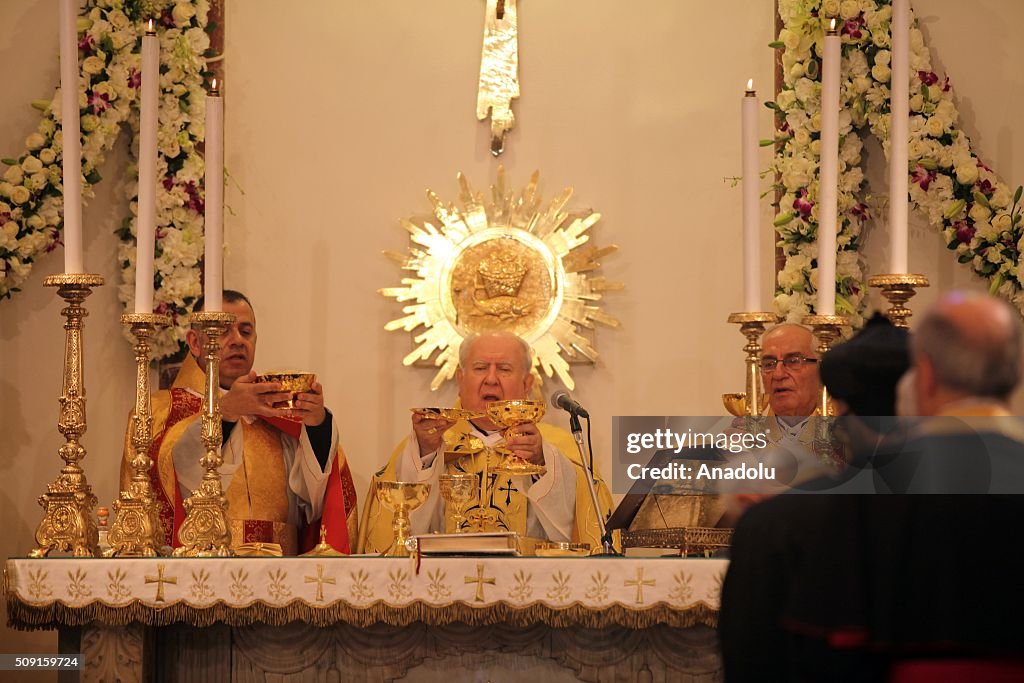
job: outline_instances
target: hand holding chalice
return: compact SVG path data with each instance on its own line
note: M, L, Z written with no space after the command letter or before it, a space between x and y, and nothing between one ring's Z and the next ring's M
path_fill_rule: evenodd
M505 456L504 461L494 470L514 475L532 475L545 473L546 469L543 465L526 460L512 449L522 437L517 428L526 425L535 425L527 431L532 435L537 432L535 424L542 419L545 413L545 406L542 401L522 400L503 400L490 403L487 408L487 416L493 424L505 428L506 445L494 449Z
M322 386L316 381L316 375L310 372L290 371L277 371L260 374L256 378L256 382L262 384L275 384L279 386L279 395L272 396L271 408L285 413L278 415L310 426L316 426L322 423L326 416L323 400Z

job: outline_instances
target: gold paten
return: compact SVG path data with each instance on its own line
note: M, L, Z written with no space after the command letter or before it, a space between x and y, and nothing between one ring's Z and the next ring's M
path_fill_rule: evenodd
M591 275L600 265L599 259L617 250L615 245L602 248L587 245L589 229L601 216L589 210L571 213L565 210L573 190L569 187L545 207L538 192L539 171L533 174L527 186L519 194L507 188L504 170L499 167L496 181L488 195L476 192L460 172L460 205L445 204L435 193L428 191L434 215L401 220L412 241L408 254L384 252L410 274L403 279L403 286L381 289L379 293L405 303L404 316L387 323L386 330L426 328L413 339L419 346L402 360L405 365L431 360L440 368L430 385L433 390L454 376L461 342L467 335L502 330L521 335L534 349L536 367L550 377L556 374L567 388L574 388L568 360L594 362L599 354L577 328L593 329L595 321L616 328L620 323L598 307L604 291L621 290L622 284Z
M400 482L392 481L377 481L375 494L379 502L387 509L394 512L393 527L393 543L381 556L391 556L406 557L411 554L407 546L410 526L409 513L422 505L428 497L431 487L429 483Z
M133 473L128 490L120 492L119 498L113 502L114 520L108 536L111 556L157 556L163 543L163 527L151 485L150 474L153 460L149 457L153 421L149 382L150 340L158 327L167 327L171 321L168 316L153 314L125 314L121 316L122 324L129 326L136 341L134 347L137 373L135 406L131 415L130 427L133 456L130 463Z
M578 543L547 541L542 541L535 544L534 554L539 557L584 557L591 555L591 547L589 543Z
M421 414L426 416L439 417L449 421L470 420L477 419L485 416L485 412L468 410L457 408L448 408L429 407L425 408L411 408L412 412Z
M58 451L65 464L58 477L37 500L46 512L35 533L37 547L29 553L30 557L44 557L54 550L61 552L72 551L75 557L98 556L98 531L94 515L97 500L79 463L87 454L80 441L87 428L83 357L83 320L88 314L83 304L94 288L104 284L103 276L92 274L62 274L45 277L44 286L57 287L57 293L68 305L60 311L65 318L65 346L62 391L58 427L66 442Z
M491 116L491 152L495 157L503 152L505 134L514 126L514 115L511 109L512 100L519 97L518 66L518 37L516 0L487 0L477 102L477 119L482 121Z
M888 300L891 306L886 315L895 327L910 328L907 319L912 316L912 311L905 305L916 293L916 289L928 287L930 283L926 276L918 274L883 274L873 276L868 279L868 286L880 288L884 297Z
M179 539L182 545L174 551L174 555L191 557L202 556L232 557L231 534L227 521L227 501L222 488L219 468L223 461L221 449L223 439L221 411L219 405L219 339L236 319L231 313L202 311L191 314L191 323L204 333L205 384L201 430L201 437L206 451L199 461L205 472L199 487L184 503L186 516L179 530Z

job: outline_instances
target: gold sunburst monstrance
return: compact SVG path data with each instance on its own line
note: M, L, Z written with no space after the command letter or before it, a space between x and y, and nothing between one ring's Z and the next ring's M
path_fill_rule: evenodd
M461 172L457 176L460 189L459 204L445 204L432 190L427 193L434 210L432 216L401 219L401 225L411 234L409 253L384 252L414 276L402 278L402 286L380 289L380 293L401 302L414 302L402 308L405 316L389 322L384 329L411 331L425 327L414 339L419 346L402 360L406 366L436 356L433 363L440 368L430 386L435 390L456 373L460 342L471 333L506 330L520 335L534 348L535 362L549 378L556 374L567 388L574 388L568 361L593 362L599 355L578 328L593 329L595 322L618 328L619 322L598 307L604 291L621 289L623 285L592 274L600 265L599 259L618 250L614 244L606 247L584 246L590 240L587 232L601 217L593 211L570 211L565 208L573 193L568 187L545 207L538 191L539 172L534 172L525 188L518 193L508 187L501 167L488 197L475 191Z

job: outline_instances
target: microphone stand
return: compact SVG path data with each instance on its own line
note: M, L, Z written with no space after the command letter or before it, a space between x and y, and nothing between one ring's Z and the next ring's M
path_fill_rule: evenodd
M589 466L583 444L583 431L576 411L570 411L570 430L576 443L580 458L585 472L591 499L599 529L602 546L602 551L594 554L605 555L620 555L613 547L611 533L607 529L603 514L601 510L595 486L593 469Z

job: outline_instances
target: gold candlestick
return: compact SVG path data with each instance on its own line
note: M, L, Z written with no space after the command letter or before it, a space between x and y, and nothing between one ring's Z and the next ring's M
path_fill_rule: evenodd
M82 303L95 288L105 283L103 277L95 274L62 274L45 277L43 286L58 287L57 294L69 305L60 312L66 319L64 326L66 333L62 391L58 429L67 441L58 451L65 464L56 480L39 499L39 503L46 511L34 535L38 546L29 553L31 557L46 557L51 550L70 551L78 558L98 555L98 531L93 513L97 500L79 463L87 453L79 441L87 429L86 414L86 398L83 367L83 320L88 314Z
M761 351L760 339L765 331L766 324L776 324L781 320L776 314L769 312L736 312L729 315L727 322L740 325L740 330L747 340L747 344L742 348L745 352L746 378L744 394L723 394L723 401L727 410L735 416L758 417L764 409L762 380L759 366Z
M136 313L121 315L122 324L129 326L136 341L134 347L137 370L135 407L131 416L131 441L134 454L131 463L133 475L127 491L121 491L118 499L113 503L114 520L108 536L111 556L156 556L164 543L164 531L151 485L150 474L152 463L149 452L152 441L152 427L153 421L149 383L150 341L157 328L171 325L169 316Z
M907 319L912 316L912 311L905 305L916 293L916 289L930 286L926 276L918 274L883 274L873 276L868 279L869 286L880 288L884 297L889 301L891 306L886 315L895 327L909 328Z
M845 316L833 315L810 315L803 318L802 323L812 328L814 336L818 339L817 352L820 358L831 349L832 343L840 337L842 327L847 325L848 321ZM823 385L819 406L820 416L827 417L834 415L829 395Z
M227 522L227 500L222 490L219 468L223 461L221 451L223 436L219 403L219 340L236 318L231 313L202 311L191 314L191 323L202 330L204 335L205 385L202 420L202 440L206 451L199 461L205 471L200 487L183 503L187 515L179 530L179 536L182 546L173 551L176 556L232 556L231 535Z
M832 441L832 425L835 413L828 391L823 384L818 409L820 414L815 423L815 434L812 440L812 451L824 462L834 467L840 467L843 462L843 451ZM803 318L802 323L811 327L818 342L817 353L821 359L831 348L834 342L840 338L842 327L848 324L847 317L836 315L810 315Z

